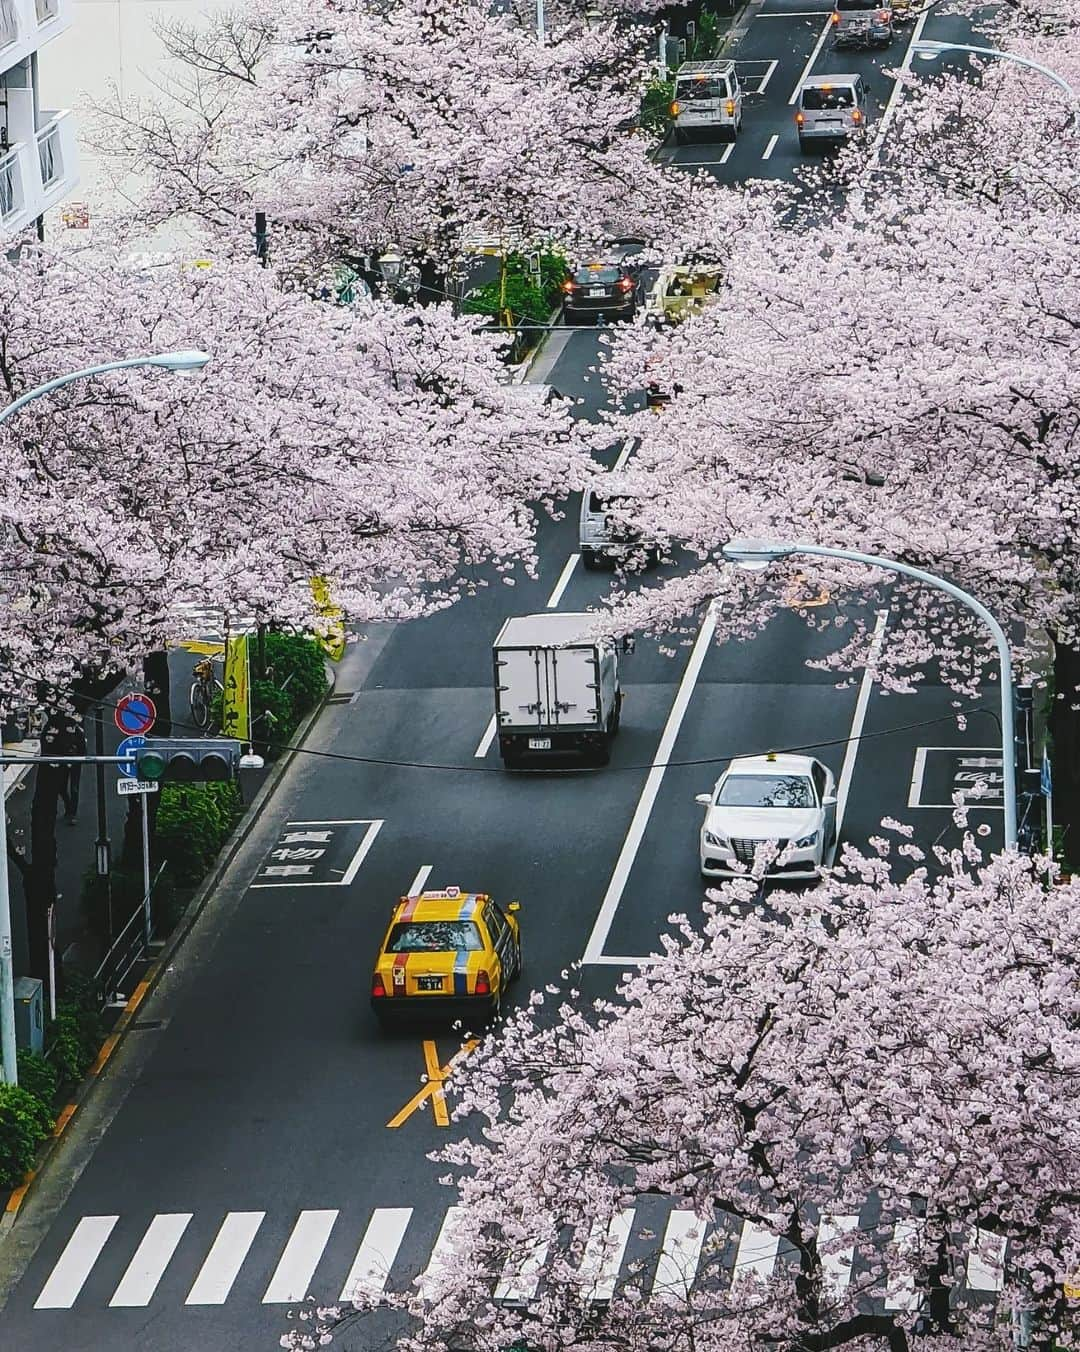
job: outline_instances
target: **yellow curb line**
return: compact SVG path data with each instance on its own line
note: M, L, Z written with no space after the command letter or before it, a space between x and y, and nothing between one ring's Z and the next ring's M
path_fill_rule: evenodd
M36 1174L37 1170L32 1170L25 1177L23 1184L12 1191L5 1208L5 1213L14 1217L20 1207L28 1189Z
M53 1137L59 1137L67 1126L77 1109L77 1104L69 1103L62 1110L57 1119L52 1132Z

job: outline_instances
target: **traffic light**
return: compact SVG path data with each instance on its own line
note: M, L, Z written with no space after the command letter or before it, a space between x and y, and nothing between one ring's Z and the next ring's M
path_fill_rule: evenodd
M188 738L174 739L161 738L148 740L135 753L137 779L165 783L226 781L235 778L240 767L241 743L233 739L221 738L193 739Z

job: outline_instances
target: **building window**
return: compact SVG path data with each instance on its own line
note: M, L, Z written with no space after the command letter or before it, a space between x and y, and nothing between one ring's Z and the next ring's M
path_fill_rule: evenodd
M5 219L22 206L21 195L18 173L18 159L17 152L10 152L0 163L0 219Z
M59 140L59 129L54 126L38 138L38 146L42 184L46 188L62 174L62 167Z
M0 49L18 40L19 35L18 28L18 20L14 0L0 0Z
M35 0L37 18L39 24L44 24L56 17L58 10L58 0Z

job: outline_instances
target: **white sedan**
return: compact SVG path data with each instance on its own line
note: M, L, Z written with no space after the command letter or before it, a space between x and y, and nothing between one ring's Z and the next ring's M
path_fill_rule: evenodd
M706 808L700 835L700 866L703 877L732 877L744 872L753 866L757 847L767 842L777 842L780 854L768 865L768 875L794 879L817 877L827 851L835 843L837 791L833 773L814 757L773 754L733 760L710 794L699 794L695 800Z

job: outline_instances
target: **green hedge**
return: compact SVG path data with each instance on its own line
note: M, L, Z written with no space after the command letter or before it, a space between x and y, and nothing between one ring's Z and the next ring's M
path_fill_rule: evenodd
M32 1165L38 1147L52 1129L53 1120L50 1109L24 1087L3 1083L0 1086L0 1186L13 1187L21 1183Z
M471 292L464 302L463 308L466 313L480 314L499 320L504 308L509 311L515 323L522 321L543 325L557 300L560 286L566 275L567 265L565 256L555 249L539 253L539 286L533 262L537 255L507 254L505 261L505 295L500 279L487 283Z
M177 883L190 886L196 885L203 877L231 834L242 813L239 785L234 782L214 783L162 784L155 828L155 840L158 855L168 862L168 871Z

